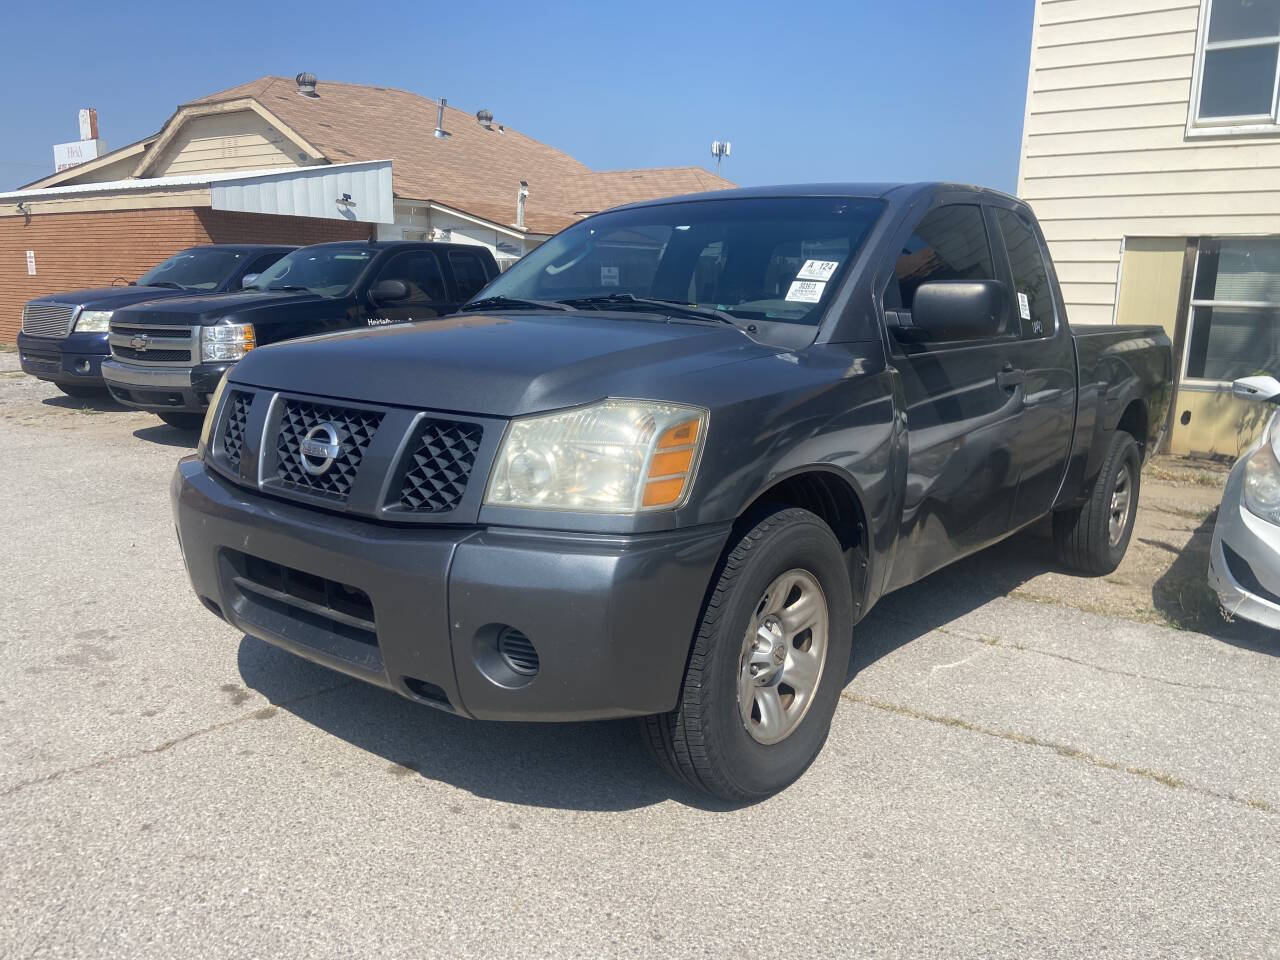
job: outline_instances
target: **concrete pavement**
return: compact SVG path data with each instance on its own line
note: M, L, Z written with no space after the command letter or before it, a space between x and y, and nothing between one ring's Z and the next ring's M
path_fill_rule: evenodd
M326 957L877 956L1280 957L1280 645L1267 636L1228 639L1013 598L991 566L1016 556L1017 542L958 565L884 601L858 630L855 659L826 750L806 776L778 797L747 809L722 810L662 779L627 724L505 725L461 721L342 678L240 634L205 611L189 591L168 516L167 477L191 441L146 415L72 401L12 372L12 355L0 355L0 486L6 493L0 572L0 655L10 681L0 689L0 949L2 957Z

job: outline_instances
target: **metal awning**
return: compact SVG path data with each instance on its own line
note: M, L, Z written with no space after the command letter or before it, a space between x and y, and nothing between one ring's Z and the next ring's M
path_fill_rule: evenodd
M80 184L0 193L0 202L34 201L179 188L210 188L212 209L264 214L312 217L374 223L393 223L392 160L382 160L339 164L201 173Z

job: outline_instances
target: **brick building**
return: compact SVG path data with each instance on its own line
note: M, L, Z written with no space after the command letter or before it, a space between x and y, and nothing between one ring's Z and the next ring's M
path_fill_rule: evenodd
M507 264L578 218L624 202L733 186L698 166L594 172L570 156L495 121L487 110L469 114L405 91L342 83L311 85L299 79L268 77L181 105L157 134L0 196L0 343L15 340L23 302L42 294L131 280L178 248L205 242L284 242L304 244L339 239L439 239L483 244Z

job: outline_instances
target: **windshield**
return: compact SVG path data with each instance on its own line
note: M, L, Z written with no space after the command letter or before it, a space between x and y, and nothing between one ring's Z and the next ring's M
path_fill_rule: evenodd
M353 285L373 257L375 251L364 245L346 245L306 247L292 252L260 274L253 285L256 290L303 290L329 297L341 296Z
M236 271L248 254L241 251L211 248L195 248L179 252L141 276L138 280L138 285L160 285L195 291L213 291L221 288Z
M523 258L481 292L480 300L502 297L515 300L567 303L586 309L649 309L633 300L661 301L719 312L741 320L816 325L843 271L854 258L885 204L868 198L790 198L744 198L663 204L602 214L562 232Z

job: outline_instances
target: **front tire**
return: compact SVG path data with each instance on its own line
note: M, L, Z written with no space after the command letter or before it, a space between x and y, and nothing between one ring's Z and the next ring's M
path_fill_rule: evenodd
M179 430L191 432L200 429L204 420L204 415L199 413L183 412L161 412L156 415L166 424Z
M1053 514L1054 542L1059 559L1065 566L1084 574L1099 576L1113 572L1124 558L1135 524L1141 481L1141 456L1136 440L1128 432L1116 430L1089 499L1081 506Z
M808 768L823 746L844 683L852 641L853 603L850 577L840 544L829 527L818 516L799 508L780 508L763 517L729 546L699 623L676 710L671 713L643 718L642 727L647 744L660 765L679 780L728 802L743 803L762 799L788 786Z

